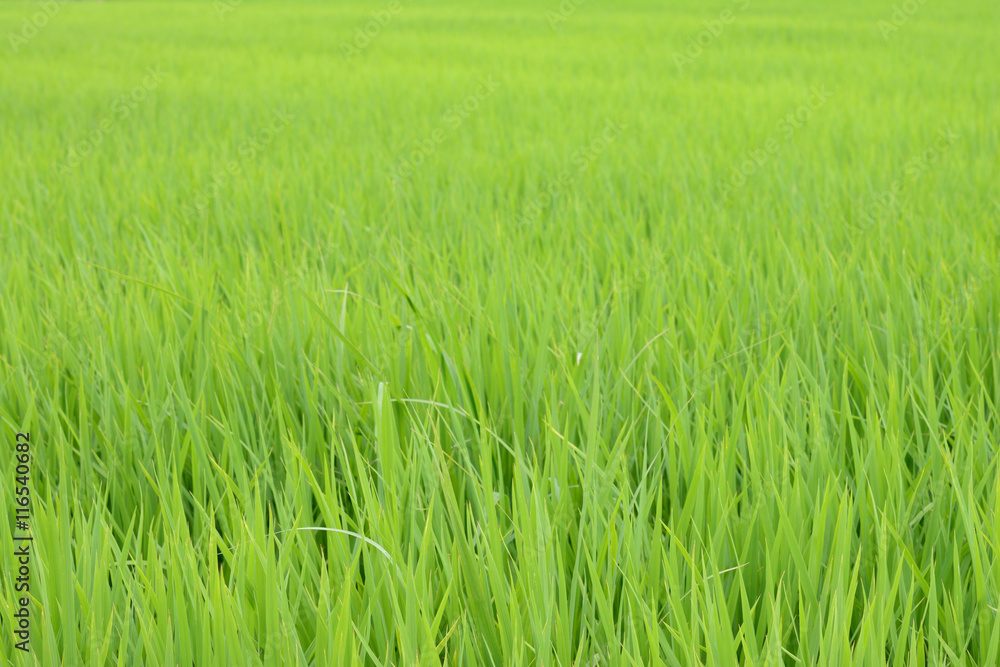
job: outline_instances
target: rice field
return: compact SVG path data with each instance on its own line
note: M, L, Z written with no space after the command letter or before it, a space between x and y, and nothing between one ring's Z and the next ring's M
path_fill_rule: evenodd
M1000 5L991 1L634 0L382 0L350 3L309 0L0 1L0 431L7 453L0 457L0 641L6 665L213 665L459 666L1000 665L1000 279Z

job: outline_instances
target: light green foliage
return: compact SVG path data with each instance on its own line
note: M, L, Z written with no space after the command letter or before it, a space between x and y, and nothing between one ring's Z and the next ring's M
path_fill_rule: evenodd
M890 32L891 2L588 2L570 7L522 2L407 1L357 55L341 49L388 3L246 2L147 2L63 3L29 41L0 49L0 418L11 454L0 455L0 613L2 654L16 664L65 665L892 665L996 665L1000 660L999 259L1000 249L1000 6L991 0L928 0ZM31 430L33 446L32 652L24 657L13 639L14 431ZM39 4L0 3L0 33L18 32ZM413 150L425 150L410 174L389 178ZM729 7L733 17L719 34L698 38ZM706 43L690 62L674 58L700 39Z

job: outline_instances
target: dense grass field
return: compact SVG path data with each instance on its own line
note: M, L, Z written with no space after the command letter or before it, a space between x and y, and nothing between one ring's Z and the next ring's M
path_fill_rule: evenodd
M548 665L979 665L1000 665L1000 279L1000 6L994 1L592 0L585 2L410 0L359 3L256 0L29 2L0 0L0 30L0 464L0 643L5 661L16 665ZM15 553L31 536L29 576Z

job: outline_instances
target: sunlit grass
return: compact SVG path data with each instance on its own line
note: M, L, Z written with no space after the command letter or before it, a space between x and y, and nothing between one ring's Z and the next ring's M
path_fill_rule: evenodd
M892 4L753 1L683 69L674 58L731 3L588 2L553 24L557 4L410 2L350 61L340 47L388 4L242 2L222 15L207 1L67 3L24 45L0 44L0 401L5 442L30 429L34 446L31 655L13 649L13 504L0 528L0 645L14 664L161 665L996 665L1000 659L1000 473L998 469L1000 184L1000 7L985 1L926 3L886 40L879 28ZM37 3L0 3L0 34L19 30ZM2 497L13 496L14 455L0 457Z

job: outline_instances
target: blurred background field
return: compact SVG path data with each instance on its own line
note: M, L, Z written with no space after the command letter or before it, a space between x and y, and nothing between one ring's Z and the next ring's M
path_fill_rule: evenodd
M616 665L931 664L996 665L1000 659L998 265L1000 254L1000 6L993 2L856 2L423 2L214 2L0 2L0 411L5 441L30 429L34 444L32 653L14 650L13 519L0 523L0 646L14 664ZM1 495L13 497L14 456L0 457ZM355 40L374 15L391 17L362 48ZM24 22L45 14L29 39Z

